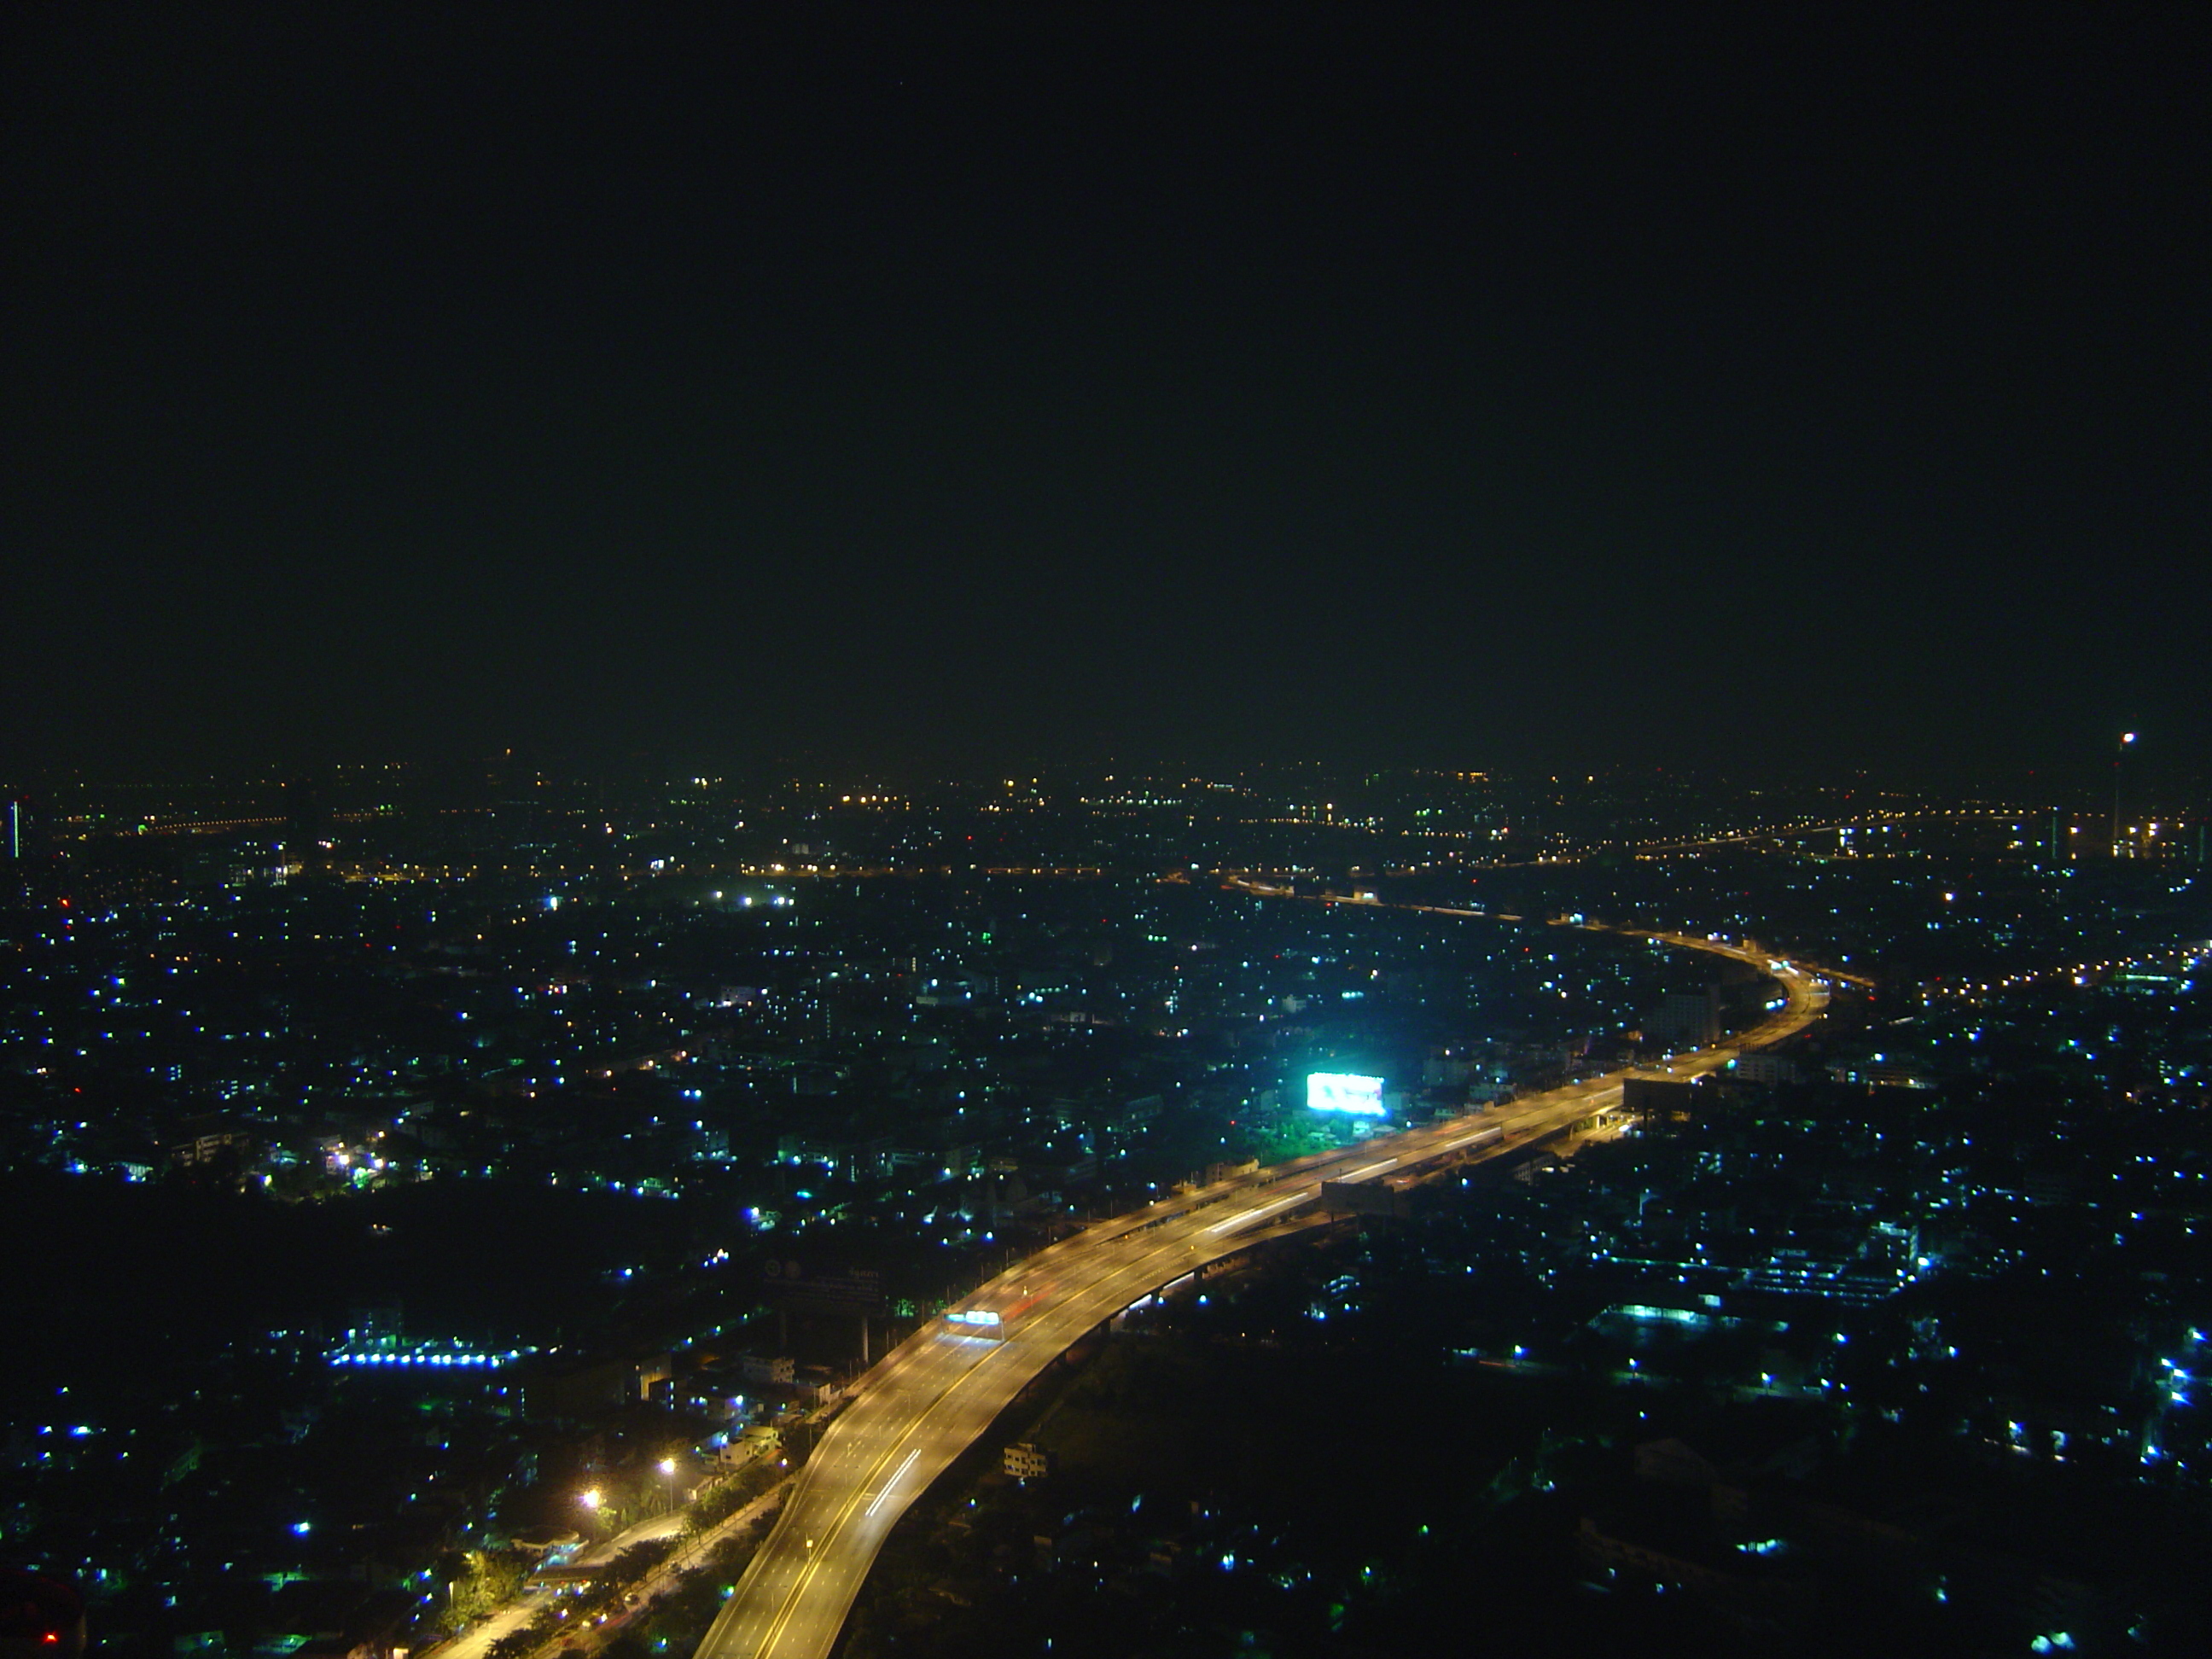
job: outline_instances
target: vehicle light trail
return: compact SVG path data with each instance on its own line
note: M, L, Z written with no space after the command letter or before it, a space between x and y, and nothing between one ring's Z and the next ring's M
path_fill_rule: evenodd
M1311 1193L1301 1192L1212 1226L1206 1230L1211 1234L1220 1234L1239 1229L1275 1212L1312 1197Z
M864 1513L872 1516L889 1496L899 1480L920 1457L921 1453L918 1448L908 1452L904 1459L891 1474Z

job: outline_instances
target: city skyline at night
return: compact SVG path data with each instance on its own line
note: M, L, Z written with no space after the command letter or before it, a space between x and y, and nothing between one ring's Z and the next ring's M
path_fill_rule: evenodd
M0 1253L15 1270L0 1401L0 1644L75 1659L1358 1659L1412 1653L2194 1654L2212 1617L2212 724L2202 691L2207 510L2204 9L2148 4L1735 13L1646 7L766 3L707 12L339 4L17 8L0 27L10 369L0 395Z

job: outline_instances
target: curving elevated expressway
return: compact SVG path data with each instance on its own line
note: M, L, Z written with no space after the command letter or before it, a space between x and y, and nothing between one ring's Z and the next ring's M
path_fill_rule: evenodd
M904 1510L1047 1365L1089 1331L1151 1291L1264 1237L1318 1224L1321 1182L1367 1181L1519 1148L1618 1103L1626 1072L1570 1085L1491 1111L1366 1140L1357 1146L1277 1165L1095 1225L1018 1263L891 1352L861 1380L852 1402L830 1426L792 1489L779 1520L697 1650L699 1659L817 1659L830 1653L876 1553ZM1817 976L1751 949L1672 934L1644 934L1669 945L1733 957L1771 974L1787 991L1786 1006L1721 1047L1674 1058L1667 1071L1679 1079L1723 1066L1738 1049L1778 1042L1818 1018L1827 995ZM997 1314L1000 1335L952 1317L967 1313Z

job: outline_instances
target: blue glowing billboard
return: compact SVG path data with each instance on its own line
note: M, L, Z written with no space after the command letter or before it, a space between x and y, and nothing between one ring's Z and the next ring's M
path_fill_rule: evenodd
M1350 1074L1319 1073L1310 1074L1307 1082L1307 1103L1310 1109L1369 1116L1383 1116L1382 1079Z

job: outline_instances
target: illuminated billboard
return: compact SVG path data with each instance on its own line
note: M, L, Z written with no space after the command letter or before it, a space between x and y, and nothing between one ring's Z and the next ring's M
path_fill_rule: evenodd
M1383 1115L1382 1079L1350 1074L1318 1073L1308 1075L1308 1105L1310 1109L1372 1116Z

